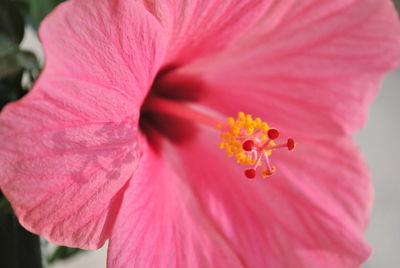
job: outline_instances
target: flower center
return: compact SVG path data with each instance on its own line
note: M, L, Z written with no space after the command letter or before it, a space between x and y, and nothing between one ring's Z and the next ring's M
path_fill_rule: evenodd
M295 143L292 138L288 138L286 143L277 145L274 141L278 138L280 134L278 130L270 127L259 118L253 119L251 115L239 112L236 121L233 117L228 118L228 125L224 127L221 125L217 127L222 130L220 148L225 149L228 156L231 157L235 156L237 163L249 166L244 173L247 178L252 179L256 176L256 169L264 164L261 175L264 178L268 177L275 173L277 167L271 166L269 158L271 155L273 150L286 147L291 151L295 148Z
M274 150L281 148L287 148L290 152L294 149L296 144L292 138L288 138L285 144L276 144L275 141L279 138L280 134L278 130L274 128L270 128L267 123L258 118L253 119L251 115L239 112L237 118L229 117L226 124L214 117L186 106L181 102L173 101L162 97L152 96L145 104L142 109L156 113L164 114L175 117L210 126L221 132L220 136L222 140L219 147L226 150L226 154L230 157L235 157L238 164L249 166L243 173L247 178L252 179L256 177L257 172L257 168L262 167L261 177L266 178L275 173L277 167L271 166L269 158Z

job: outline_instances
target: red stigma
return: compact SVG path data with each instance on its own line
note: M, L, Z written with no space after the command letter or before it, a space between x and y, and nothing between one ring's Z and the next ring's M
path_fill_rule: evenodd
M280 134L278 130L276 129L275 129L272 128L268 130L267 134L269 138L269 139L274 140L278 138Z
M242 145L243 150L247 151L251 151L253 149L254 145L254 141L252 140L246 140Z
M254 169L246 169L244 173L245 173L245 176L249 179L253 179L256 175L256 170Z
M296 144L292 138L289 138L287 141L287 146L289 151L295 150L294 149L296 145Z

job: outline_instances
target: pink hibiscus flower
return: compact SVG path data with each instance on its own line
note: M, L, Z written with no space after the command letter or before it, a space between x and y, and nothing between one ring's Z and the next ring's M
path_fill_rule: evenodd
M30 93L23 99L7 106L0 115L0 187L11 203L22 225L29 230L55 243L87 249L98 249L109 238L108 267L356 267L371 254L363 238L370 208L371 188L367 167L349 136L365 123L367 106L375 95L384 74L398 64L400 57L400 25L390 0L293 1L289 0L187 0L152 1L72 0L60 5L41 25L40 34L46 54L46 67ZM196 109L206 114L230 116L242 111L262 118L272 126L279 128L284 136L292 135L300 142L296 153L274 152L271 159L278 168L272 179L245 179L242 168L219 149L219 133L214 129L162 113L153 102L164 99L183 109Z

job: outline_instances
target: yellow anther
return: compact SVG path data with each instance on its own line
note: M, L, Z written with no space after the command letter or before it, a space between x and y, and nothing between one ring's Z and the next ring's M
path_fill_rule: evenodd
M264 131L268 131L269 127L267 123L263 122L261 125L261 126Z
M246 119L248 122L252 122L253 120L252 121L252 116L249 114L246 115Z
M220 145L220 148L225 149L227 155L231 157L234 155L238 163L246 165L255 165L257 160L255 159L255 155L248 151L246 151L242 148L243 144L246 140L256 140L259 146L268 142L272 146L276 144L272 141L273 140L269 141L267 133L269 129L268 124L264 122L259 118L252 119L252 115L239 112L236 119L229 117L228 120L228 128L225 132L220 135L223 141ZM268 155L270 155L272 151L268 150ZM257 164L261 166L261 163Z
M235 119L233 117L229 117L228 120L229 125L232 126L235 124Z

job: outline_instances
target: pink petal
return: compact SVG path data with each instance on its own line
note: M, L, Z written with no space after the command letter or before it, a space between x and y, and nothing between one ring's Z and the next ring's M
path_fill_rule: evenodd
M165 51L164 36L154 18L131 1L94 1L69 1L62 5L45 20L41 27L41 35L47 56L46 67L32 91L22 100L9 105L2 111L0 119L0 188L10 201L22 225L29 230L53 242L69 246L91 249L100 247L109 236L120 205L124 185L137 168L140 155L138 136L138 122L140 105L155 75Z
M105 90L114 91L114 94L127 101L134 101L136 106L140 105L149 90L155 75L158 71L166 53L167 37L156 19L141 6L133 1L89 0L85 1L73 0L61 5L45 19L41 26L40 33L41 40L46 51L46 70L49 76L43 79L57 78L61 77L90 83L99 86ZM112 116L117 116L121 113L117 109ZM123 107L129 111L128 106Z
M163 1L141 0L150 12L158 19L170 36L170 44L168 56L166 63L172 65L179 66L186 62L199 58L204 55L211 54L228 46L253 25L254 25L269 7L273 1L271 0L226 0L222 1L216 0L169 0Z
M138 171L127 189L120 212L110 240L108 260L109 267L300 267L355 268L370 255L370 248L364 243L363 236L370 208L371 188L367 169L352 142L345 138L325 143L300 143L297 152L277 152L272 155L272 162L278 167L277 174L270 179L247 180L243 174L243 167L236 164L217 148L218 141L214 131L206 131L180 148L180 161L172 152L177 149L164 146L166 160L154 155L144 155ZM209 147L215 143L215 150Z
M192 190L187 186L187 182L178 175L176 170L172 169L169 164L150 149L142 158L140 164L125 193L120 211L109 243L108 254L108 267L189 267L193 268L212 267L243 267L242 261L226 240L227 239L216 224L209 219L207 213L198 203Z
M170 77L189 76L197 77L203 80L203 103L227 114L235 115L240 110L263 118L274 126L285 130L296 136L323 138L352 133L364 124L368 105L376 94L383 75L388 71L396 67L400 59L400 23L390 0L366 0L327 1L311 0L307 1L276 1L256 27L245 35L228 50L218 55L203 59L179 70L179 75L171 73Z
M186 176L181 178L193 191L200 202L200 206L205 210L220 231L224 234L230 247L240 255L245 267L345 267L358 267L370 254L370 248L364 243L363 234L367 224L371 201L371 184L366 166L353 143L348 138L342 138L328 142L311 143L299 142L296 152L280 151L273 153L271 158L272 164L277 166L277 174L268 179L247 180L243 174L244 167L237 165L233 159L228 159L222 151L218 152L210 148L210 144L218 144L215 133L211 131L206 134L199 135L198 139L188 143L180 149L182 162L179 167L186 170Z

